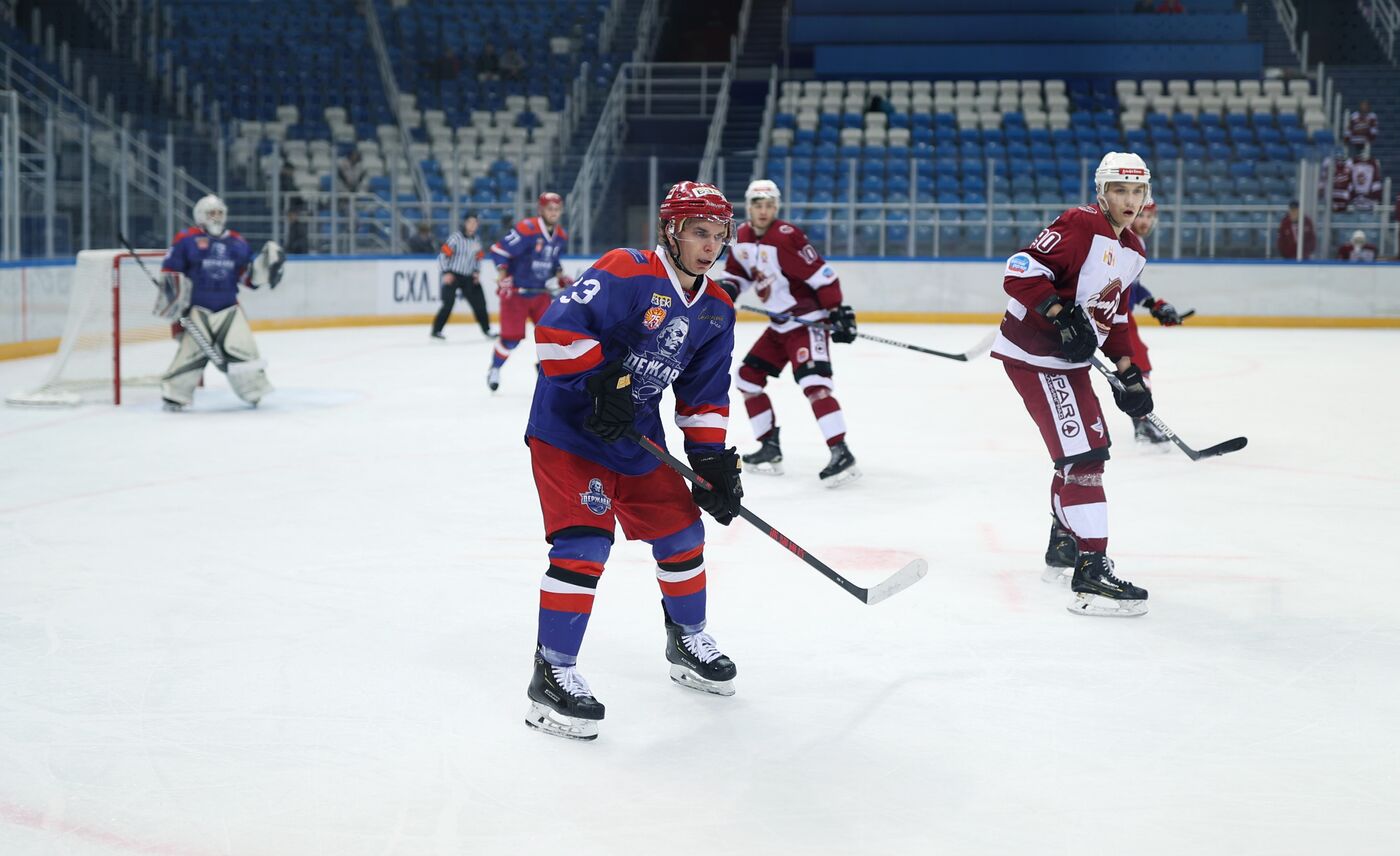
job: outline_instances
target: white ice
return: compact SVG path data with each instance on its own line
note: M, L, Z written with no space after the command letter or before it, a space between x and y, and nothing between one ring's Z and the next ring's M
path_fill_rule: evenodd
M259 334L276 391L257 412L243 407L213 371L190 413L164 414L149 390L124 405L53 411L0 409L0 855L320 856L567 853L828 854L1393 854L1400 851L1400 454L1394 381L1400 333L1149 327L1159 414L1197 448L1247 434L1246 451L1205 462L1134 446L1127 418L1113 411L1114 456L1107 469L1113 555L1121 575L1151 590L1149 616L1100 620L1067 613L1068 590L1040 582L1051 469L1037 434L997 362L954 363L868 342L836 347L837 388L864 479L831 492L817 485L826 453L805 402L787 377L773 385L789 474L745 480L749 505L826 562L868 586L919 555L932 565L928 578L880 606L865 607L742 522L709 529L710 631L740 666L735 698L700 696L668 681L656 584L646 545L619 542L603 580L579 666L609 710L596 743L565 743L523 725L545 542L522 434L535 370L527 347L516 353L495 396L484 385L489 345L460 320L446 345L430 343L425 326ZM986 330L969 326L879 325L878 334L952 351L973 345ZM40 359L0 363L0 390L19 389L42 373ZM736 395L730 438L742 448L754 445ZM760 327L741 325L741 352Z

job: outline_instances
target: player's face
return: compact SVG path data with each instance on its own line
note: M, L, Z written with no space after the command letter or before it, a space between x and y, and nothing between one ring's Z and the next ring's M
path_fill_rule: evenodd
M1106 213L1113 224L1121 229L1122 225L1131 224L1145 204L1147 190L1146 185L1133 182L1110 182L1105 185L1101 199Z
M1158 211L1155 207L1151 209L1143 210L1132 222L1132 229L1135 234L1142 238L1147 238L1155 226L1158 216Z
M778 204L776 200L769 198L751 200L748 204L747 211L749 220L754 229L759 232L763 232L776 219L778 212Z
M727 230L724 225L706 220L691 219L685 222L677 236L678 253L683 267L687 270L704 274L717 260L724 247Z
M553 227L558 223L562 213L562 205L555 202L551 202L541 207L540 212L542 218L548 227Z

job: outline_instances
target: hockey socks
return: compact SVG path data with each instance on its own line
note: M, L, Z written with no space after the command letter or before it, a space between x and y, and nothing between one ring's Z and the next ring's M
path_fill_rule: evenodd
M803 384L803 393L807 398L819 427L829 447L834 447L844 441L846 426L839 402L834 396L827 379L816 375L809 375L799 382L816 381L816 383Z
M667 614L687 632L694 633L704 629L706 617L706 580L703 550L703 524L698 520L678 532L650 542L657 563L656 574Z
M568 531L556 535L549 554L550 566L541 580L538 639L544 658L554 665L570 666L575 663L591 613L595 592L611 547L611 542L601 530L586 530L582 532Z
M1052 480L1052 507L1056 516L1073 535L1080 552L1106 552L1108 535L1106 498L1102 484L1104 461L1089 461L1077 463L1067 464L1057 471Z

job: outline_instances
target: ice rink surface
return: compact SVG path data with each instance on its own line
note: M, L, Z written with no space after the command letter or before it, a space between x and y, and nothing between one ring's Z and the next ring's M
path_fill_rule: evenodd
M704 697L668 681L658 593L646 545L619 543L604 576L579 666L608 710L598 741L572 744L523 726L545 545L522 432L534 379L533 354L519 350L495 396L483 384L490 346L459 317L442 346L420 326L259 334L276 391L257 412L244 408L212 369L190 413L165 414L149 389L120 407L0 411L0 855L430 856L551 852L598 854L1393 854L1400 851L1400 459L1393 368L1400 360L1400 332L1149 328L1158 414L1197 449L1245 433L1246 451L1206 462L1133 445L1128 419L1111 411L1114 456L1107 469L1112 553L1121 575L1151 590L1150 615L1130 620L1071 616L1068 589L1041 582L1051 467L1033 425L995 360L959 364L872 343L836 347L837 388L864 479L829 492L816 481L827 455L805 401L786 377L773 386L789 474L745 479L749 505L830 564L867 586L919 555L931 562L929 577L886 603L867 608L744 524L709 526L710 631L740 666L735 698ZM984 327L870 325L877 334L956 352L976 343ZM37 380L43 360L0 362L0 390ZM755 445L736 395L730 441ZM738 333L741 354L761 328L746 322Z

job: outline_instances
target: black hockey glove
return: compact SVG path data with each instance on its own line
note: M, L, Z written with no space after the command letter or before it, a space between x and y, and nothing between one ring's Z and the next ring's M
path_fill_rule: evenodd
M1076 363L1085 361L1093 354L1098 345L1097 334L1093 324L1080 305L1074 304L1066 307L1053 317L1046 317L1055 326L1061 339L1061 354L1067 361ZM1047 312L1055 303L1048 300L1043 306L1042 312Z
M1151 316L1164 326L1174 326L1182 323L1182 319L1173 305L1161 299L1148 298L1143 300L1142 305L1149 309Z
M1132 418L1142 418L1153 411L1152 395L1138 367L1131 364L1126 369L1114 373L1121 383L1122 388L1114 386L1113 393L1117 407Z
M622 362L613 362L606 365L597 373L589 377L584 384L593 401L592 413L585 419L584 428L608 442L615 442L633 425L634 415L631 376L623 367Z
M851 306L843 304L831 310L828 317L828 323L832 326L831 334L833 342L844 343L852 343L856 340L857 328L855 314Z
M719 524L727 526L738 513L743 492L740 480L741 464L736 448L731 447L721 452L700 454L689 456L692 469L702 478L713 486L713 490L706 490L692 484L692 494L695 502L700 508L714 517Z

